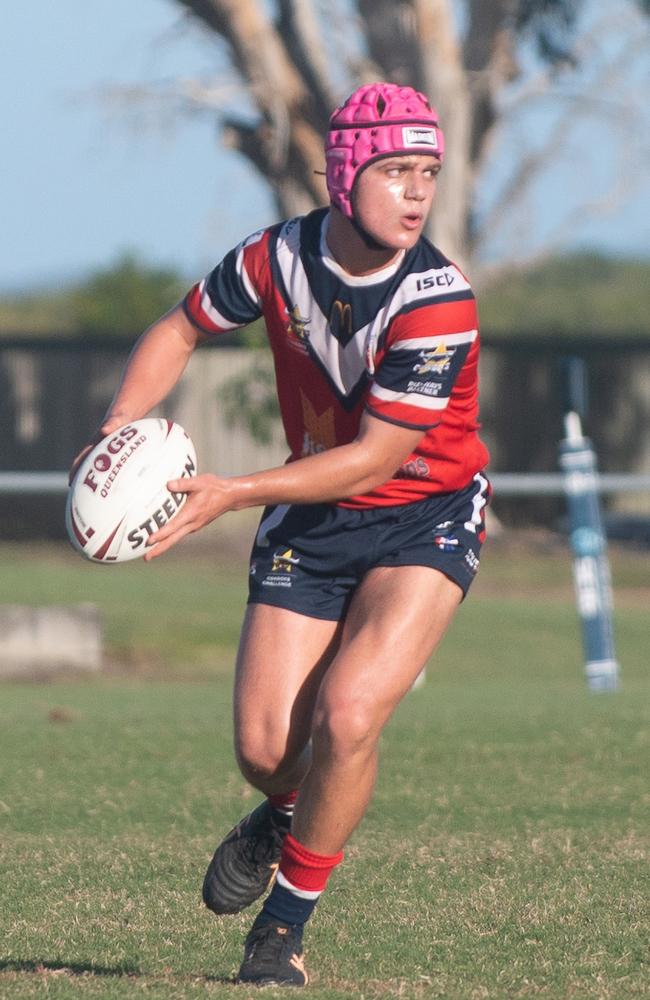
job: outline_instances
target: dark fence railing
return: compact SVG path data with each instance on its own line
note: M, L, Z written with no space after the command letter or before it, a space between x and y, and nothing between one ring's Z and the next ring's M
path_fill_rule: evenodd
M557 442L562 436L563 411L561 361L568 353L586 359L587 407L583 426L596 447L601 473L648 475L650 466L650 338L563 337L549 330L549 336L492 337L484 333L481 369L481 413L484 436L492 454L491 473L557 473ZM50 338L4 337L0 342L0 472L62 472L96 427L113 394L132 344L111 340ZM244 349L217 346L198 351L180 385L165 407L166 414L182 421L193 437L205 468L213 467L230 474L282 461L285 451L279 431L272 446L261 447L243 428L224 428L219 405L219 386L247 367L252 356ZM0 534L58 533L60 517L56 498L25 497L20 505L0 493ZM494 504L502 519L548 521L558 516L562 500L541 489L536 501L525 501L506 488Z

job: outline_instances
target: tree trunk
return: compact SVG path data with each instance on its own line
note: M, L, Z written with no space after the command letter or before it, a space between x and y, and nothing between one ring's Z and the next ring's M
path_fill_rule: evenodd
M423 89L436 105L445 137L445 158L439 181L432 219L432 234L434 242L463 269L467 266L469 254L469 219L472 190L469 164L471 105L467 76L463 67L462 54L453 25L453 13L449 0L413 0L416 19L416 32L420 47Z
M463 43L457 16L461 6L453 0L347 0L346 6L332 1L332 18L337 18L337 70L351 70L356 83L384 80L413 86L426 93L438 110L447 146L429 233L437 245L463 268L468 265L480 236L475 229L472 211L480 171L499 113L498 98L505 85L518 74L514 45L521 30L538 31L538 41L550 38L547 30L574 18L574 0L467 0L463 6ZM323 142L330 112L342 97L340 84L331 71L324 34L333 27L324 23L325 0L178 0L185 8L228 42L234 65L260 117L256 122L234 113L224 119L224 140L248 158L271 187L282 216L301 214L327 202ZM360 34L367 50L360 57L347 36Z
M306 0L298 4L282 3L282 33L269 18L260 0L179 0L206 24L227 39L232 49L233 59L260 114L261 120L253 127L248 121L232 116L225 121L224 138L228 145L239 150L248 157L272 188L281 213L288 216L327 202L325 183L323 179L324 157L321 132L328 119L324 101L330 99L327 84L322 75L322 68L309 57L316 44L313 34L315 21L307 17ZM301 10L300 18L294 15L299 6Z

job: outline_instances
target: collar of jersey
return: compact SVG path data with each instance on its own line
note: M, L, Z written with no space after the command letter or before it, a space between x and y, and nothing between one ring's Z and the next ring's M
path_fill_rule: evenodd
M329 226L330 212L326 212L321 226L320 239L320 251L323 264L340 280L349 286L367 286L381 283L391 278L399 270L406 252L402 249L392 263L381 269L371 274L362 276L352 275L339 265L333 256L327 243L326 237Z

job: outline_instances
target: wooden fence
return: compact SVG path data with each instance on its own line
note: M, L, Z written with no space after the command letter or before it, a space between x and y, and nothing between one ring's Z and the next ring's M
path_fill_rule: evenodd
M650 343L639 341L582 340L571 343L554 338L535 341L513 338L491 342L487 337L482 354L481 383L483 434L492 454L493 471L556 471L556 443L562 435L562 398L559 359L565 353L578 353L588 359L589 405L585 427L597 447L601 471L650 473ZM97 426L116 387L129 348L114 342L68 341L53 337L42 340L0 340L0 471L64 470ZM221 400L223 386L252 369L260 357L247 350L214 346L200 349L191 360L185 375L160 412L184 425L195 442L201 468L231 475L283 463L287 452L280 426L275 427L270 445L257 443L245 427L226 421ZM19 508L0 497L0 534L57 533L59 513L55 504L39 505L36 497ZM558 502L541 499L535 515L543 519L554 512ZM506 515L517 516L517 504L510 500Z

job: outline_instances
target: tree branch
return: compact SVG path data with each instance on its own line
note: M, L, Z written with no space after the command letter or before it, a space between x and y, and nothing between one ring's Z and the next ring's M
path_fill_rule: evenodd
M178 0L212 27L230 43L236 65L252 90L256 101L262 110L272 114L278 93L290 110L306 102L308 93L302 78L288 58L285 48L273 24L268 18L258 0Z
M329 72L322 35L311 0L278 0L279 14L278 28L285 45L311 96L311 102L315 112L311 122L318 131L324 132L327 126L330 113L336 103L336 99Z
M474 170L482 156L485 143L491 129L498 118L498 99L504 87L518 76L519 68L514 53L514 32L512 22L512 0L488 3L472 0L469 15L469 26L464 46L464 62L469 79L472 104L472 119L470 161Z
M409 85L424 90L419 53L419 46L416 41L416 26L412 0L357 0L357 6L370 58L379 71L379 78L402 85ZM366 73L371 69L367 65Z
M521 202L532 182L547 166L550 158L557 150L565 148L568 139L575 130L577 121L594 114L603 121L608 120L608 131L618 126L625 137L635 131L630 124L630 117L633 113L630 104L622 104L614 116L607 98L599 96L616 90L615 83L628 67L637 52L646 53L647 37L634 35L605 69L597 67L594 74L598 80L598 88L594 97L594 88L587 82L584 93L555 95L556 103L559 95L564 101L565 106L560 119L553 128L548 140L541 146L520 158L518 165L504 189L474 234L473 249L478 251L487 234L495 232L505 218L512 213ZM592 36L597 38L600 32L595 28ZM645 129L639 131L646 134Z
M318 190L322 196L323 186L313 173L323 165L322 142L320 125L325 113L293 58L291 44L295 41L297 54L304 53L309 33L305 18L296 18L292 3L284 3L284 26L290 33L289 46L267 15L261 0L178 0L228 40L234 60L261 115L261 123L255 128L230 120L227 134L231 145L244 153L271 183L282 207L287 207L282 192L299 186L301 177L307 185L304 201L309 201L311 191ZM317 145L320 153L314 156Z

